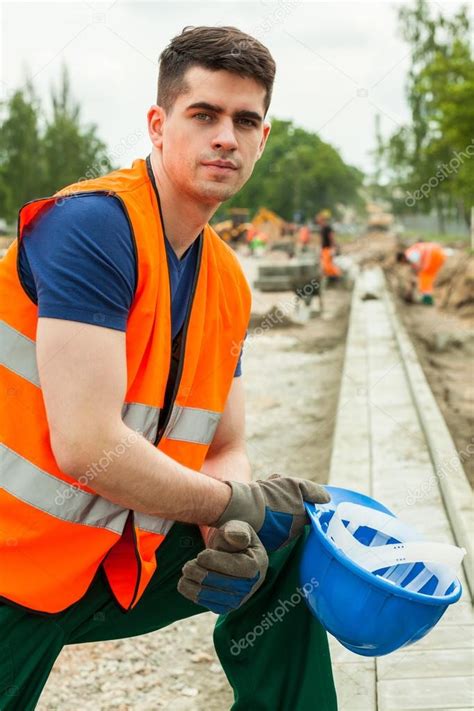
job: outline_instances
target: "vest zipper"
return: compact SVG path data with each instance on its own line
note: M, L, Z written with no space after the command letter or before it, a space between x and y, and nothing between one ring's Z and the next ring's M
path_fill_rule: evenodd
M157 436L154 443L155 446L159 444L167 427L173 412L173 408L179 387L181 379L184 362L184 357L188 328L201 266L203 243L204 236L203 231L199 237L199 246L196 269L193 281L190 301L182 331L178 364L176 376L172 394L169 404L167 416L157 432ZM159 194L156 185L150 158L150 153L146 159L146 166L157 201L163 234L164 238L166 238L164 227L164 223ZM171 285L169 282L170 294L170 309L171 307ZM168 280L169 278L169 269L168 271Z
M199 244L196 271L194 276L189 307L183 327L181 339L178 366L172 394L169 404L167 416L159 430L155 442L155 446L160 442L165 432L173 413L173 408L181 380L184 363L184 358L187 335L197 284L199 276L202 258L203 238L201 236Z
M157 434L154 444L157 445L162 438L173 412L173 408L181 380L184 362L184 357L187 333L199 276L202 258L203 241L204 237L202 232L199 238L199 247L197 259L197 264L193 282L190 301L182 331L178 367L172 394L169 405L167 416ZM132 516L132 531L135 544L134 548L138 566L138 574L134 593L130 604L127 611L131 610L136 598L141 577L142 567L141 561L138 552L138 542ZM147 156L146 163L151 182L157 199L162 229L165 239L164 224L161 208L161 204L158 192L156 186L149 156ZM169 282L170 292L170 309L171 307L171 285ZM169 278L169 269L168 271L168 280Z

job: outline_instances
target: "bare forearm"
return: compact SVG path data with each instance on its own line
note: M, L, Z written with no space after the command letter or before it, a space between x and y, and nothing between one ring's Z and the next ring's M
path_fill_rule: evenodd
M230 448L214 453L211 452L206 459L201 469L201 472L212 478L223 480L228 479L244 482L251 482L251 466L245 448L243 447Z
M127 508L168 519L197 524L210 524L218 519L230 500L231 488L216 477L205 476L180 464L166 455L140 435L121 423L113 432L104 437L104 441L86 448L88 456L64 470L81 482L87 485L103 497Z

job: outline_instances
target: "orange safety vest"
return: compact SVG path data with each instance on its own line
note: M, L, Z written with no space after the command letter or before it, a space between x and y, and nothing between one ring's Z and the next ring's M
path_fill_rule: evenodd
M162 218L158 192L149 158L135 160L131 168L114 171L100 178L72 184L49 197L26 203L19 212L18 236L0 262L0 377L3 400L0 413L0 598L35 611L54 613L63 610L84 596L101 564L115 599L125 612L136 606L156 568L156 552L174 522L121 507L95 493L93 481L97 468L77 481L59 468L50 445L50 432L37 369L35 344L39 309L24 290L17 270L20 240L28 237L36 217L59 199L74 199L74 194L108 194L119 198L128 217L136 247L138 282L126 329L127 391L122 410L122 420L173 459L197 471L201 469L227 399L250 314L250 289L235 255L208 224L200 236L199 256L190 310L182 330L175 381L167 416L163 417L168 377L172 360L170 288Z
M340 268L333 262L333 253L334 249L331 247L322 247L320 253L320 259L322 271L324 276L337 277L341 276L342 273Z
M406 256L413 266L418 276L418 290L423 294L432 294L434 289L434 283L437 275L446 260L446 253L439 244L430 242L420 242L414 244L405 251Z

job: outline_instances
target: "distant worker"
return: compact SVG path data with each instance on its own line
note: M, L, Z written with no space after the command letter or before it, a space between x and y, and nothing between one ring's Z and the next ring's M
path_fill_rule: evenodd
M252 224L247 231L247 243L250 250L250 254L254 256L260 256L265 249L267 240L267 235L259 230Z
M254 224L250 223L248 229L247 227L246 235L246 239L247 243L251 243L255 236L257 235L258 231Z
M321 247L320 258L323 275L332 280L338 279L342 273L339 267L334 263L333 258L335 251L335 242L333 229L330 224L331 212L326 209L319 212L316 217L316 221L320 227L321 243Z
M303 225L299 230L297 240L298 238L298 243L300 247L301 251L306 252L308 248L310 240L310 231L308 225Z
M407 250L398 254L398 261L410 264L417 275L417 286L422 298L422 303L432 305L433 301L434 282L437 275L446 260L446 253L439 244L431 242L418 242L409 247Z

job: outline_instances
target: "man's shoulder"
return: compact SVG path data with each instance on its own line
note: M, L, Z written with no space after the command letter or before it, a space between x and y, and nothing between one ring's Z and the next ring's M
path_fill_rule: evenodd
M123 221L126 216L120 200L113 195L109 194L102 194L85 193L81 194L73 194L57 199L53 204L47 214L52 218L63 221L71 219L84 221L92 223L98 220L104 220Z
M60 237L62 245L67 242L94 241L108 244L112 247L120 242L125 244L132 240L132 235L128 219L119 200L109 195L71 195L66 198L52 202L47 209L42 210L25 228L25 236L33 234L41 236L41 241L56 242ZM37 241L26 240L32 244ZM113 233L114 239L109 238Z

